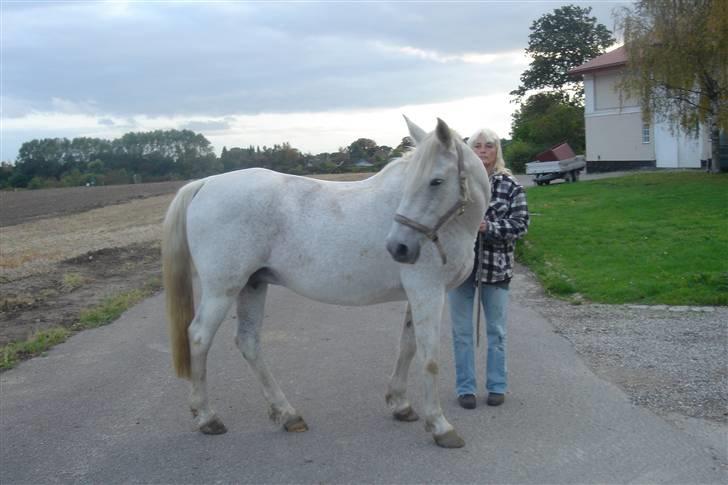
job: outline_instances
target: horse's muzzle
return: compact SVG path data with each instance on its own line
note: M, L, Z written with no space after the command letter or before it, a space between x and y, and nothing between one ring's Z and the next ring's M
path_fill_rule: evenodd
M387 240L386 246L388 251L394 260L400 263L413 264L418 260L420 253L420 245L415 243L410 245L394 240Z

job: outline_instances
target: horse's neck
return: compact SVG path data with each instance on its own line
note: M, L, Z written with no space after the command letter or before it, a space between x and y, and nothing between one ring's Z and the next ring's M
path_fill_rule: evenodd
M402 188L405 180L405 175L406 161L400 158L392 161L385 166L382 170L367 180L374 186L383 187L387 187Z

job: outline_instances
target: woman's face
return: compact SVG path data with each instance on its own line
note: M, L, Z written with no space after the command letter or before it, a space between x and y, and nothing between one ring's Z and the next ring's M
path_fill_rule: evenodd
M485 140L481 138L476 141L473 149L483 163L489 175L493 172L497 156L497 148L494 143L485 141Z

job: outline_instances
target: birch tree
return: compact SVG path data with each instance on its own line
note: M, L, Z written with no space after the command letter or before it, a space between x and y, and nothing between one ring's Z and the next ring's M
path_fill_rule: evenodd
M720 130L728 131L728 2L724 0L638 0L633 8L623 9L618 16L620 28L623 32L628 61L620 86L624 93L640 100L644 121L650 121L654 115L659 119L668 121L672 127L695 135L703 124L709 128L711 140L711 172L720 172L719 151Z

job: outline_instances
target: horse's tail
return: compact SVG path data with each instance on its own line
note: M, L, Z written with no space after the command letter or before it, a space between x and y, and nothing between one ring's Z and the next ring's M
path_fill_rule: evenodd
M162 250L163 282L166 294L166 307L171 348L174 366L177 376L190 379L190 348L188 334L188 328L194 316L194 306L192 280L192 264L187 240L186 223L187 207L204 183L203 179L187 184L178 191L169 208L164 219L161 250Z

